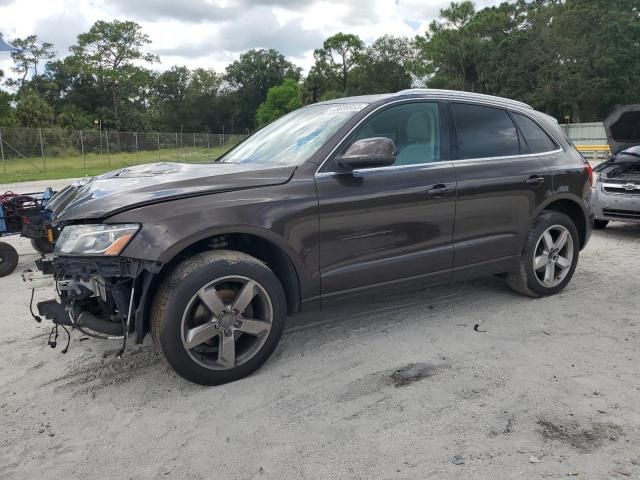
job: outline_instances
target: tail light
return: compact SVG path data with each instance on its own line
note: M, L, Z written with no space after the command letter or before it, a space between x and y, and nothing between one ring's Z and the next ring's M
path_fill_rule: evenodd
M589 185L594 186L597 179L594 175L592 166L590 164L586 159L584 162L584 168L588 175Z

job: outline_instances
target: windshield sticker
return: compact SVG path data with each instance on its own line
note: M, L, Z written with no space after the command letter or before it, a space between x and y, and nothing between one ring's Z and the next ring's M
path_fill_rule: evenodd
M337 104L327 110L327 112L331 113L338 112L358 112L365 108L369 104L361 103L347 103L343 104Z

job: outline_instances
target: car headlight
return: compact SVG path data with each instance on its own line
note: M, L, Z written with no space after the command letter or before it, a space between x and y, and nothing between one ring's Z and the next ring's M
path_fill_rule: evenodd
M94 225L71 225L64 227L59 237L56 242L54 253L58 255L85 255L118 256L141 227L137 224L96 224Z

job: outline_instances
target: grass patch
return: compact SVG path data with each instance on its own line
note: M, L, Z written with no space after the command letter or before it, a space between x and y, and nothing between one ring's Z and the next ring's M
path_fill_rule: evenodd
M152 151L143 151L135 153L100 154L90 153L83 156L79 155L55 157L47 157L43 159L39 157L6 159L4 164L0 164L0 183L10 183L26 181L71 178L97 175L120 168L139 164L161 162L177 162L200 163L214 160L234 145L226 145L220 148L197 148L163 149Z

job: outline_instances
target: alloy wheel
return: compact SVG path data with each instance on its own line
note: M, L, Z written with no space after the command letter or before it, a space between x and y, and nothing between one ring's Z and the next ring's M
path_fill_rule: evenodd
M538 241L534 252L533 265L536 278L541 285L547 288L552 288L558 285L565 279L571 268L574 258L574 245L572 236L569 230L565 226L559 225L553 225L544 232Z
M214 370L227 370L244 364L258 353L267 339L272 326L273 310L271 299L265 288L253 279L241 276L225 276L208 283L197 291L189 301L183 315L181 326L183 346L191 358L203 367Z

